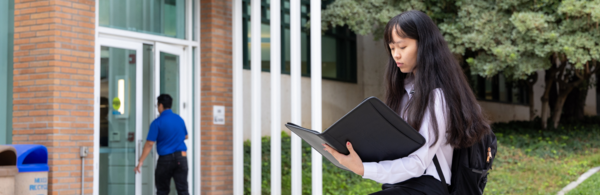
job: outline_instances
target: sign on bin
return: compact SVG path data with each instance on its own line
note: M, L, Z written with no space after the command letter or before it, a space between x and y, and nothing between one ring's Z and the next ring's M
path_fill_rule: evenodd
M47 172L27 172L25 173L19 173L16 179L18 181L16 189L17 189L16 194L19 195L34 195L47 194Z

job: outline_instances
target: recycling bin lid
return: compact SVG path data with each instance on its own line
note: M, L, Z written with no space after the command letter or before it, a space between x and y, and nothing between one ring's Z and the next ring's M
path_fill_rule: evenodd
M16 167L17 158L16 151L13 146L4 145L0 145L0 177L13 176L19 171Z
M48 162L48 155L47 148L42 145L8 145L14 147L17 152L17 162L16 164L19 172L45 172L49 171Z

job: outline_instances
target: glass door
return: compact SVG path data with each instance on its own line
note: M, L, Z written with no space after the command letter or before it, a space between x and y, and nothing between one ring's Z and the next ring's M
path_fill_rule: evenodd
M192 73L192 69L186 61L185 48L181 46L175 46L156 42L154 50L155 68L154 72L155 92L155 97L157 97L161 94L168 94L173 98L172 111L182 117L186 124L189 138L185 142L187 147L188 171L188 182L189 192L193 192L193 170L194 149L192 146L191 141L193 137L192 118L192 103L191 105L192 85L191 79ZM174 183L171 181L171 194L176 194ZM157 117L159 111L155 110Z
M143 72L142 60L143 50L143 45L139 43L103 38L99 38L100 50L100 90L99 105L100 109L99 118L99 155L99 195L122 194L141 194L141 174L135 174L134 169L137 164L143 146L136 141L141 139L143 105L141 99Z

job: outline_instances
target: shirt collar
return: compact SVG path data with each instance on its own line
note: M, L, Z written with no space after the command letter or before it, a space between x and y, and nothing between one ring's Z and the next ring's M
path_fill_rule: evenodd
M411 91L414 89L414 75L408 74L410 75L407 75L404 81L404 87L406 91L409 96L409 98L412 97Z
M161 115L169 114L173 113L171 109L166 109L159 115L163 116Z

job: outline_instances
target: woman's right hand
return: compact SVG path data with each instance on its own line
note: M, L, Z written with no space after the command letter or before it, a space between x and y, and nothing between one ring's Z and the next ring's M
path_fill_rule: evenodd
M344 155L336 151L336 150L325 144L321 144L325 147L324 149L331 154L332 154L335 159L341 164L352 171L353 172L361 176L365 175L364 174L364 167L361 159L360 158L354 150L350 142L347 142L347 149L349 150L350 154L348 155Z

